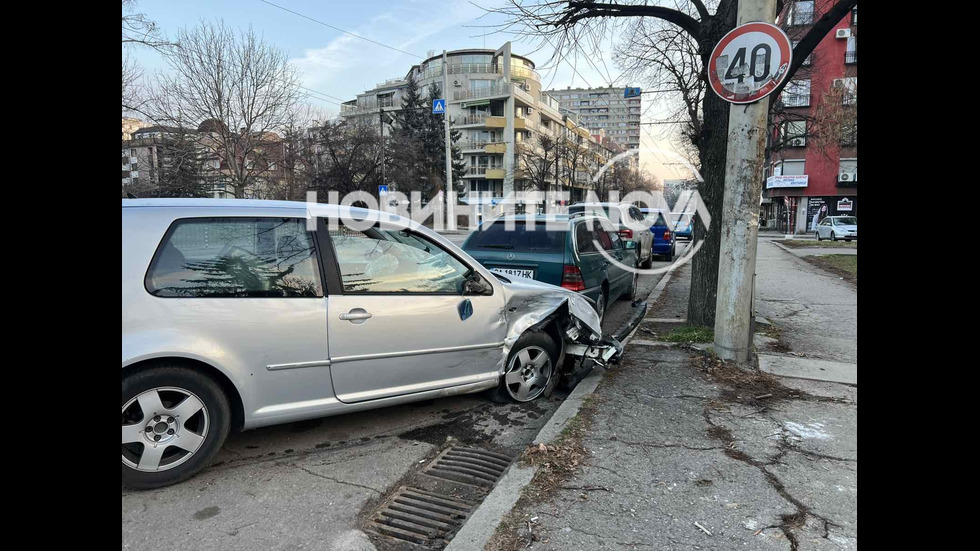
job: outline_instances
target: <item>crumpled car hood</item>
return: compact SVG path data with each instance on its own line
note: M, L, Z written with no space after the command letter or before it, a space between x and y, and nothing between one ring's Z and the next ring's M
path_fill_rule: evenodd
M509 283L501 281L505 294L505 314L508 324L507 338L509 347L523 332L545 319L557 310L567 304L569 314L578 320L585 331L585 342L598 342L602 335L599 317L589 299L573 291L531 279L507 275Z

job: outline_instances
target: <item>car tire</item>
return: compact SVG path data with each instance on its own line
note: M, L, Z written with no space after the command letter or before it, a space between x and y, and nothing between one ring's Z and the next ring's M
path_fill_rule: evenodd
M674 249L672 248L669 252L664 255L664 257L665 261L670 262L673 260L674 253Z
M212 379L192 369L176 364L170 364L137 371L122 378L123 440L122 482L125 486L136 489L150 489L177 483L193 476L209 464L221 448L230 430L231 416L228 399L218 384Z
M652 267L653 262L652 245L647 256L646 260L644 260L640 266L643 269L648 269Z
M838 241L837 240L835 233L832 231L830 235L831 240L834 242Z
M818 230L817 232L816 230L815 234L816 238L818 241L818 242L822 241L822 238Z
M603 319L605 310L607 305L607 294L605 284L600 288L600 292L595 303L595 310L599 316L600 326Z
M559 347L547 333L540 331L530 331L523 334L514 345L505 364L504 374L501 378L500 385L494 393L495 402L505 401L529 402L542 396L558 369Z
M619 300L627 300L631 302L636 300L637 296L638 278L638 274L634 273L632 279L630 287L626 293L620 295Z

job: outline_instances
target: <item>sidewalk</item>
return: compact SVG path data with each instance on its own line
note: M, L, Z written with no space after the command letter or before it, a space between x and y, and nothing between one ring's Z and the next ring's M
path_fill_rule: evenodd
M607 373L556 451L548 458L485 549L591 550L596 549L807 549L824 550L857 549L857 389L853 386L772 376L755 370L746 371L689 348L630 345L621 364ZM805 326L814 335L832 334L833 314L843 315L844 306L812 316L806 323L792 325L802 311L827 302L826 293L839 294L835 283L814 284L814 274L798 272L792 282L782 259L769 254L761 242L757 292L776 307L768 310L794 350L805 350L808 342L818 343L822 354L833 350L843 357L857 346L848 346L840 334L830 340L801 333ZM685 314L690 267L680 269L646 314L649 320L666 320ZM793 264L799 260L777 249Z

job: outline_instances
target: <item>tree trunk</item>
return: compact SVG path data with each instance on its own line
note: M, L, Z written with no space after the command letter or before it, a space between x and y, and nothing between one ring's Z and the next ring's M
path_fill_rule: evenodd
M705 228L701 222L694 227L693 242L703 239L702 247L692 260L692 275L687 316L689 324L714 327L721 238L721 226L728 137L729 103L722 99L709 88L705 93L703 103L703 126L697 145L701 162L701 173L703 180L697 188L712 219L711 227ZM736 25L736 3L723 1L719 5L717 13L708 21L704 22L699 44L703 70L707 70L710 53L721 38Z

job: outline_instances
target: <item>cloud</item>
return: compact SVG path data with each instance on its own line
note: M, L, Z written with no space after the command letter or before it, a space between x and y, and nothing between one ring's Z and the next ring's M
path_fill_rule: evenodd
M346 34L338 34L325 47L307 49L302 57L292 58L291 63L301 71L305 86L336 96L351 99L357 94L379 82L404 76L412 65L422 61L421 57L417 58L385 48ZM375 16L367 23L350 31L367 38L422 56L427 53L425 46L451 49L467 46L458 43L458 38L439 40L435 37L474 19L483 12L465 0L459 0L453 3L446 3L433 12L432 4L412 6L411 2L393 5L391 9Z

